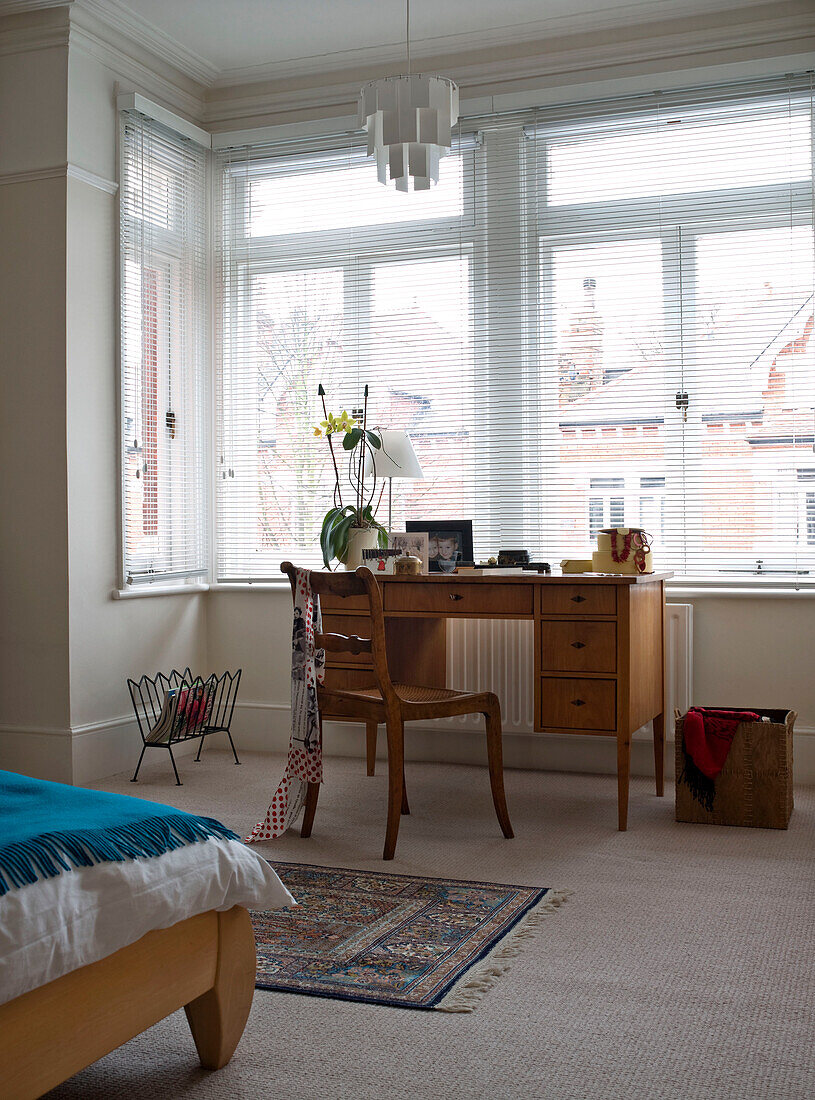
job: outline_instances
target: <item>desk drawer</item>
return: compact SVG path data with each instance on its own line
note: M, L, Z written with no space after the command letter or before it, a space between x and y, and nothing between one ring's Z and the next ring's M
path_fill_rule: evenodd
M394 611L468 617L491 616L533 616L533 589L531 585L504 583L494 584L444 582L405 582L393 581L383 585L385 612Z
M540 638L540 671L562 671L608 673L616 673L616 623L586 620L550 621L539 622Z
M323 632L339 634L347 636L356 635L362 638L371 638L371 621L368 616L350 615L323 614ZM327 653L327 664L355 665L359 664L372 665L372 653L366 653L355 654L348 652L339 652L337 653Z
M540 724L544 727L614 732L616 728L616 681L600 679L574 679L541 677Z
M612 585L578 584L556 584L548 585L544 583L540 587L542 614L597 615L616 615L616 588Z

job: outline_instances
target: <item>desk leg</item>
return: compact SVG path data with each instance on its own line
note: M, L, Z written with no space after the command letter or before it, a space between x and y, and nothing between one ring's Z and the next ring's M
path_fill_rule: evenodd
M656 716L653 720L654 753L656 786L656 792L657 796L664 796L664 744L665 740L664 731L664 713Z
M630 768L630 732L619 732L617 736L617 763L618 785L618 831L626 831L627 827Z

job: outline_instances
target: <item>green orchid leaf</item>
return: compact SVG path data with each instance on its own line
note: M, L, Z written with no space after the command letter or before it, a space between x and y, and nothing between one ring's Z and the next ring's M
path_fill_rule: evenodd
M320 535L320 542L324 565L328 568L330 564L331 556L330 532L338 517L339 509L333 508L325 516L323 522Z
M370 445L375 449L380 449L382 444L381 443L381 438L371 431L369 429L365 434Z
M343 439L343 448L348 451L353 450L359 442L362 437L362 430L358 428L355 428L348 432L347 432Z
M320 541L324 564L328 568L332 559L337 556L336 551L336 528L344 519L353 517L354 511L352 505L347 505L342 508L332 508L325 515L321 531Z
M353 514L343 517L332 529L330 537L331 541L332 556L337 558L340 562L344 563L348 550L349 532L355 518Z

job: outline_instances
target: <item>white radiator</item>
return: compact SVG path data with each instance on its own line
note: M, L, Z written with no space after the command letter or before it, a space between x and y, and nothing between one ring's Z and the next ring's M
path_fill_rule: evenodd
M529 733L534 730L534 622L527 620L452 620L448 621L447 650L447 684L457 689L477 691L492 690L501 700L504 732ZM669 604L666 609L665 632L665 691L666 735L673 735L673 712L675 707L684 713L691 706L692 686L692 604ZM478 719L471 715L438 722L441 726L457 728L480 728Z

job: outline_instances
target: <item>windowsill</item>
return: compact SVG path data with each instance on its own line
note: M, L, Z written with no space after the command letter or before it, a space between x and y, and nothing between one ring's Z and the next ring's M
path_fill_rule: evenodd
M739 581L730 583L718 580L703 581L675 578L666 582L666 594L669 600L710 598L763 599L784 599L815 598L815 583L796 588L785 582L764 582L751 584ZM288 579L282 576L280 580L199 583L194 585L158 585L142 588L118 589L112 592L112 599L123 600L188 594L197 595L205 593L223 594L230 593L272 592L289 591L290 585Z
M114 589L111 594L114 600L125 600L149 597L172 596L184 594L199 594L208 592L211 587L208 583L197 583L195 584L165 585L159 584L141 587L133 587L122 589Z
M795 588L791 586L771 586L762 584L746 585L713 585L695 584L682 580L666 582L666 594L668 599L732 598L749 599L794 599L815 597L815 586Z

